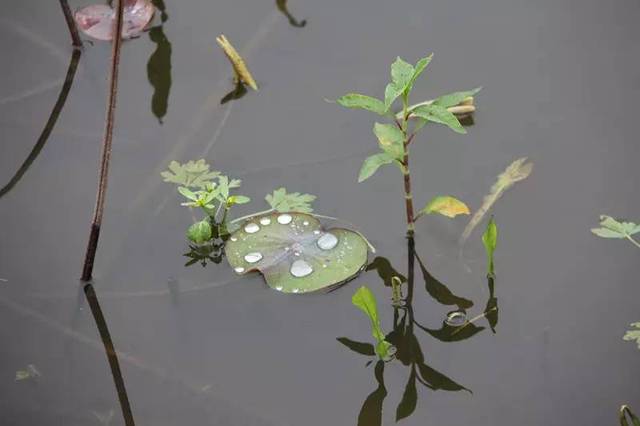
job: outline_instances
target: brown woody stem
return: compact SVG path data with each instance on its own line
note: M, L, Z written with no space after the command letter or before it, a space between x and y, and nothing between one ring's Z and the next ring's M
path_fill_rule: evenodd
M83 46L83 44L80 38L77 27L74 20L71 10L68 4L67 0L59 0L70 34L72 41L73 47L79 48Z

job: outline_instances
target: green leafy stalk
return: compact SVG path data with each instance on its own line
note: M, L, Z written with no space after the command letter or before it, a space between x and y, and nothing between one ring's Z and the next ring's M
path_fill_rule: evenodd
M490 278L495 278L494 263L494 253L497 245L498 233L498 229L496 225L493 217L492 216L489 222L488 221L487 227L482 237L482 241L486 251L487 255L487 268L488 272L487 276Z
M379 358L384 360L388 358L390 353L391 343L385 340L385 333L383 332L381 327L377 309L377 302L375 296L368 288L363 286L358 289L352 298L352 304L365 313L369 319L371 324L372 334L375 340L376 340L375 351Z
M424 209L417 216L414 214L413 199L409 161L409 147L419 130L428 122L445 125L459 133L466 133L452 108L465 107L459 111L467 115L474 111L473 96L480 89L464 92L457 92L429 101L410 106L409 97L416 79L420 76L432 59L432 54L412 65L398 57L391 67L391 82L386 86L383 100L355 93L350 93L338 99L337 103L348 108L367 110L392 119L393 123L375 123L373 132L377 138L380 151L365 159L358 176L358 182L362 182L372 176L382 165L395 164L403 174L405 206L408 236L414 235L415 220L426 213ZM401 100L401 111L397 113L390 112L397 99ZM410 118L418 120L410 127ZM454 217L450 214L442 213L446 216Z

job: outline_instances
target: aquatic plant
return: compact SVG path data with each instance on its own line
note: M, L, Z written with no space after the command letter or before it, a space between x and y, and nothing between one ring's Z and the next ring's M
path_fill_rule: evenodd
M245 62L237 51L224 35L222 34L215 39L231 63L235 73L236 82L241 82L249 86L254 90L258 90L258 86L246 65Z
M633 328L631 329L626 331L625 335L623 336L623 340L628 341L636 341L637 345L640 350L640 322L634 322L636 323L632 323L629 325Z
M605 238L626 239L640 249L640 243L631 236L640 232L640 224L636 224L632 222L621 221L617 220L610 216L604 215L600 215L600 228L592 228L590 232L600 237Z
M627 419L627 416L631 421L631 426L640 426L640 420L631 410L628 405L621 405L619 412L619 420L621 426L628 426L630 425Z
M382 360L388 360L392 354L392 344L386 340L384 332L382 330L378 314L377 303L375 296L366 286L361 286L352 297L352 304L362 311L369 318L371 327L372 335L376 342L374 347L375 349L375 354Z
M497 244L498 233L498 229L496 225L493 217L492 216L482 237L482 241L486 251L487 255L487 271L488 269L487 277L495 277L494 268L494 254Z
M419 131L428 123L433 123L445 125L457 133L466 133L457 116L465 116L476 110L473 104L473 97L480 89L451 93L433 100L410 105L409 97L416 79L420 76L431 60L432 55L418 61L414 66L398 57L391 67L391 81L386 87L383 100L356 93L350 93L339 98L336 102L345 107L368 110L391 120L392 123L375 123L373 131L378 140L380 151L365 160L359 173L358 181L362 182L370 177L383 165L394 164L401 170L404 179L405 204L408 235L413 235L415 227L414 222L425 214L439 213L449 217L454 217L459 214L469 214L469 210L464 203L450 196L437 196L415 215L414 210L409 163L409 148ZM401 111L397 113L391 110L398 98L401 102Z
M460 244L464 244L475 228L483 219L486 214L500 197L511 187L516 183L525 179L531 174L533 168L533 164L527 161L527 157L523 157L514 161L506 168L504 172L500 174L491 189L489 194L484 197L482 205L473 215L466 226L460 238Z

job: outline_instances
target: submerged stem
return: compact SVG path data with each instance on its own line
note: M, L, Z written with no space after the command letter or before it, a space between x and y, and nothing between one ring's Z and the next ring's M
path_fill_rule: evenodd
M633 244L637 247L640 248L640 243L633 238L629 235L624 236Z
M124 0L118 0L117 7L117 18L115 21L113 34L111 60L109 83L109 91L106 112L104 136L102 147L99 181L90 234L85 256L82 275L81 277L82 281L91 281L93 268L104 210L106 195L112 143L116 105L118 76L120 53L122 38Z

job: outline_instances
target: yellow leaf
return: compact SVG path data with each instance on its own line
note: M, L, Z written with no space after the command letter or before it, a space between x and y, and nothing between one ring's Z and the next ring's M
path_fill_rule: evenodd
M246 84L255 90L259 89L252 75L249 71L244 61L234 47L233 47L225 36L222 34L216 38L217 43L218 43L231 63L235 72L237 79Z
M439 213L450 218L454 218L458 215L463 214L469 215L470 211L467 205L461 201L451 196L436 196L431 200L419 214L419 216L423 214Z

